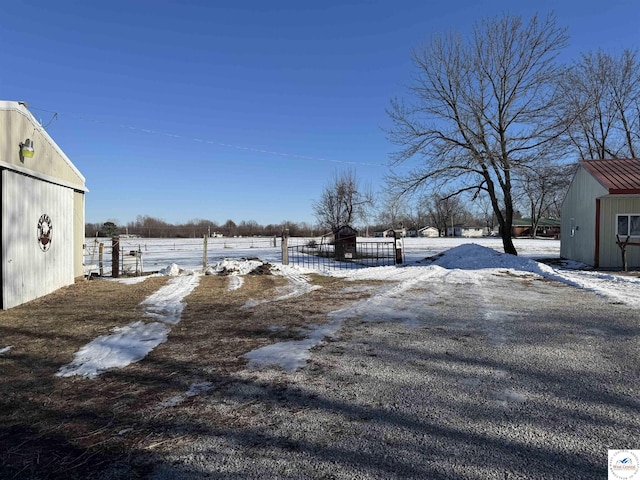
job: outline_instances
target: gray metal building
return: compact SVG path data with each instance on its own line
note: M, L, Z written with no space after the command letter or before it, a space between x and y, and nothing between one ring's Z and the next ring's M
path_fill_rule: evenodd
M0 240L0 281L1 285L0 308L8 309L52 292L57 289L70 284L83 275L84 209L85 179L55 142L29 111L23 102L0 101L0 199L1 205Z

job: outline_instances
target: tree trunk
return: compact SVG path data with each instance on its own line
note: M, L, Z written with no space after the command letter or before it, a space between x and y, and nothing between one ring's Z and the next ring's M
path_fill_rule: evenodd
M504 252L508 254L517 255L517 251L513 243L512 238L510 230L506 235L503 231L502 236L502 237Z
M501 232L501 236L503 243L504 252L508 254L517 255L517 251L513 243L512 236L513 208L510 202L508 202L505 209L505 214L501 222L499 217Z

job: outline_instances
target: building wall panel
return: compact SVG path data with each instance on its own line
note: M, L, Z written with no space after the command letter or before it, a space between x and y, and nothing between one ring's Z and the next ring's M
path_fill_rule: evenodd
M74 277L76 278L84 276L83 257L84 250L85 216L85 196L83 192L74 191L73 195L74 207L73 206L74 224L73 228L74 236L74 259L73 263L74 267Z
M59 288L74 283L74 193L72 189L49 183L8 170L2 170L2 293L3 297L2 308L7 309L49 293ZM51 223L51 240L48 248L42 246L39 240L39 221L43 215L47 215ZM43 222L44 230L48 222Z
M616 242L616 214L640 214L640 198L636 197L628 197L612 196L601 199L600 246L600 267L605 268L622 268L622 260L621 251ZM640 246L630 246L626 248L627 264L629 268L636 268L640 267ZM640 238L633 238L629 241L636 243L640 242Z
M608 194L607 190L594 179L584 168L580 167L573 179L562 206L561 231L561 257L578 261L593 266L595 262L595 238L596 220L595 216L596 198Z

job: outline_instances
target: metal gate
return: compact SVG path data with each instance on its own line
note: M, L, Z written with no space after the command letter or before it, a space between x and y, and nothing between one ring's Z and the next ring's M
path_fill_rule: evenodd
M333 243L320 243L310 242L306 244L287 247L288 251L288 259L290 263L313 269L346 269L396 265L396 242L392 241L368 242L355 242L355 248L341 248Z

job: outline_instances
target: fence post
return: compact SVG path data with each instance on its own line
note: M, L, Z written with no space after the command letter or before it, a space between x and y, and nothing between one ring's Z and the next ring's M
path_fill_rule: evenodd
M206 270L207 266L207 261L208 243L208 239L207 235L204 235L203 255L203 271Z
M105 244L101 243L99 245L99 275L102 276L103 276L103 257L104 245Z
M281 244L282 252L282 263L283 265L287 265L289 264L288 257L288 245L289 229L284 229L282 233L282 240Z
M120 256L120 252L119 237L115 235L112 239L112 278L119 278L119 271L120 261L119 263Z
M395 259L395 264L402 264L403 262L402 247L403 242L401 241L402 235L402 231L394 230L394 237ZM400 239L397 237L400 236Z

